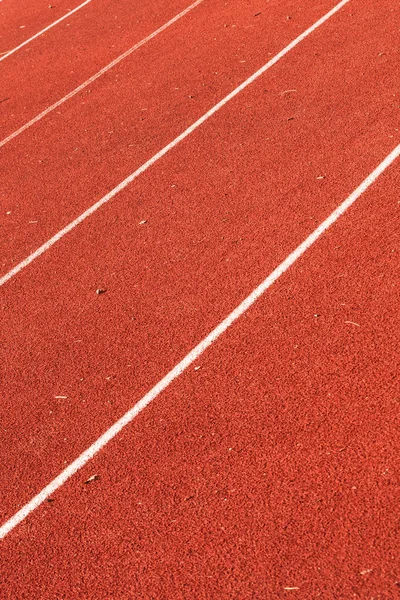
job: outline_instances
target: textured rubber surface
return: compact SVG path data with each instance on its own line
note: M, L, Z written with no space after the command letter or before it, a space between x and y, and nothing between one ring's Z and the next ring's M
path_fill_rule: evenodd
M249 314L206 354L198 367L185 374L96 459L2 543L14 560L2 569L2 579L17 598L240 598L285 597L285 587L296 587L301 598L397 597L398 571L397 503L399 458L394 452L399 443L398 389L399 270L398 196L399 170L394 168L323 240L252 309Z
M134 5L118 0L92 0L92 2L63 22L2 63L1 75L2 89L7 91L8 100L5 109L6 121L1 123L1 138L11 133L94 74L108 63L177 14L189 4L182 0L158 2L156 7L153 0L145 0ZM15 77L16 69L20 75ZM77 105L81 105L82 97Z
M0 4L0 56L23 43L53 23L78 6L81 2L73 0L58 0L53 4L49 3L49 0L26 0L17 7L14 0L3 0Z
M398 497L398 318L399 167L396 163L357 204L251 311L208 351L198 368L183 376L87 467L3 541L0 577L3 598L325 598L397 598L399 574L396 504ZM345 198L398 142L398 5L388 2L353 2L110 203L2 289L2 380L6 382L0 416L2 425L0 485L2 520L15 512L165 374ZM2 149L2 196L6 203L2 267L5 271L138 166L331 7L327 2L295 10L287 3L270 2L259 14L255 2L205 3L143 49L93 86L90 97L77 98ZM75 15L77 30L84 32L83 13ZM165 21L185 6L169 6ZM140 39L158 25L148 21ZM56 48L61 62L65 40Z
M1 191L5 194L11 215L7 222L11 228L1 248L3 271L24 257L107 192L176 136L323 14L324 10L313 10L311 16L298 9L299 17L287 20L285 9L268 11L263 22L253 6L243 11L242 2L236 0L230 4L230 15L222 1L209 5L205 2L189 15L126 60L81 95L75 97L58 112L22 134L1 150L5 175L1 183ZM264 99L274 107L277 99L275 95ZM143 78L143 65L153 66ZM284 31L271 29L283 22ZM237 17L240 12L241 28L233 17ZM265 30L272 32L265 41Z

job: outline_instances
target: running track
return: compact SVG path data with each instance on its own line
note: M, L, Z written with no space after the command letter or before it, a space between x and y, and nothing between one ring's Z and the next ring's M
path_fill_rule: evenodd
M2 368L0 507L2 518L0 597L7 599L213 598L396 599L400 594L398 519L399 479L399 164L395 153L372 183L366 179L399 143L399 4L392 0L351 0L101 207L14 275L8 273L155 155L335 6L332 2L203 0L82 90L25 129L25 125L101 69L185 10L190 4L150 0L135 8L122 1L93 0L0 62L0 139L24 129L1 147L1 315ZM17 513L142 398L224 319L366 180L353 205L312 244L252 305L98 453L21 520ZM40 0L0 1L0 51L12 49L80 5L61 1L53 8Z

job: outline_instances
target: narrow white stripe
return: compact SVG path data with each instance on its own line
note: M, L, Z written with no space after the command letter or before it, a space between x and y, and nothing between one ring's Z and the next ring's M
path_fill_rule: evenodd
M5 145L13 139L46 116L68 100L80 92L95 81L120 62L146 43L162 32L185 15L194 8L200 4L203 0L198 0L191 5L162 26L119 56L79 86L36 116L17 130L5 138L0 143L0 148Z
M242 83L172 141L152 157L102 198L57 233L35 251L0 278L0 286L4 285L10 279L17 274L45 252L83 221L125 188L140 175L182 141L243 90L274 65L292 49L325 22L351 0L342 0L340 3L299 36L251 76Z
M30 38L26 40L22 43L2 56L0 58L0 62L2 61L26 45L43 34L44 33L74 13L92 1L90 0L86 0L86 1L57 20L45 28L40 31Z
M400 144L380 164L341 205L308 236L265 280L180 362L139 401L111 427L37 495L13 516L0 527L0 539L3 538L89 461L148 405L192 364L197 361L201 354L215 341L264 294L267 289L299 259L316 241L376 180L400 154Z

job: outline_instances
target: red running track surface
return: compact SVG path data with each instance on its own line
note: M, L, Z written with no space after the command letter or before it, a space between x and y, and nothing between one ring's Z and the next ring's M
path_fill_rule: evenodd
M298 100L282 95L282 80L291 77L283 88L304 90L298 60L309 73L315 66L315 48L311 45L290 55L268 75L246 91L105 207L7 285L3 311L6 344L3 362L7 383L0 415L5 429L0 445L3 456L13 447L16 458L3 469L2 480L16 482L10 488L4 485L2 503L5 518L62 469L65 460L69 462L164 375L234 307L350 193L393 146L391 113L395 104L360 137L360 98L346 97L342 69L336 70L337 53L326 53L326 61ZM378 96L358 82L363 92L362 105L367 109L378 106ZM317 40L350 21L345 14L316 34ZM348 30L344 29L338 51L344 60L348 53L345 43L354 27L351 21ZM335 111L332 98L348 99L346 114ZM49 208L57 219L64 214L62 198ZM70 202L69 186L55 179ZM366 44L377 18L372 14L371 29L365 33ZM107 287L107 295L97 297L96 288ZM354 56L355 67L351 74L355 79L360 70ZM290 122L286 118L294 113L297 118ZM265 95L266 79L271 91ZM335 153L338 142L344 150ZM67 395L68 401L54 397ZM9 254L13 240L8 238Z
M1 572L6 588L19 598L286 598L285 587L297 587L295 598L396 598L398 593L398 455L399 433L398 396L399 260L398 200L399 170L394 168L320 242L199 361L198 368L184 374L109 447L3 542L6 553L14 558ZM95 474L99 479L84 483Z
M184 374L88 466L2 541L6 561L0 566L5 598L255 598L296 596L302 598L396 598L399 566L396 511L398 422L396 380L398 353L398 168L396 164L361 200L250 312L208 351L196 369ZM3 520L13 514L152 386L206 334L335 208L398 142L397 23L391 1L377 5L353 2L113 201L2 288L5 390L1 416L2 498ZM23 167L24 182L10 172L9 190L21 185L19 206L5 250L5 265L19 260L82 209L95 194L101 195L160 147L250 73L237 73L234 66L216 96L205 94L197 108L184 102L178 115L172 98L165 106L172 117L158 124L156 110L133 155L116 159L87 139L88 156L68 165L61 152L82 127L80 103L66 111L76 130L51 117L41 148L49 155L48 198L38 195L32 162ZM172 29L140 55L157 51L161 61L176 51ZM184 42L199 48L198 62L210 60L209 47L202 43L205 26ZM47 214L45 223L28 235L25 219L32 207ZM109 115L114 115L121 105L104 83L94 99L103 108L107 94L114 98ZM169 88L175 72L152 71L153 83ZM38 160L34 129L24 134L30 160ZM93 134L104 135L104 119L92 105ZM21 137L1 153L15 165ZM179 80L189 66L184 55L174 66ZM256 36L247 41L249 55L259 56ZM92 170L96 157L105 162L101 171ZM230 45L225 56L218 55L228 69ZM87 485L82 483L95 473L101 477ZM94 294L97 287L108 288L102 296ZM127 85L125 111L129 118Z
M7 92L8 99L1 124L1 139L5 138L50 105L70 92L110 62L151 33L188 6L183 0L177 0L173 2L159 2L155 4L153 0L144 0L134 6L122 0L92 0L89 4L8 58L3 63L0 75L2 89ZM18 70L18 77L14 76Z
M58 0L52 3L48 0L26 0L18 5L14 0L2 0L0 3L0 58L3 53L9 52L58 20L84 2L84 0Z
M299 9L288 22L286 18L287 8L270 10L262 21L262 14L256 17L256 3L241 15L242 27L237 23L238 12L243 10L241 0L231 1L229 16L222 0L209 5L206 0L195 11L161 34L65 105L11 142L2 156L4 175L0 188L7 200L7 209L12 212L5 223L6 233L1 246L2 268L6 271L101 197L186 128L323 14L321 10L306 16ZM286 125L289 98L279 96L285 89L280 81L278 90L257 100L269 103L268 109L270 118L278 100L285 112L282 117ZM283 31L271 28L283 22ZM269 35L265 42L266 28ZM239 107L244 100L238 99Z

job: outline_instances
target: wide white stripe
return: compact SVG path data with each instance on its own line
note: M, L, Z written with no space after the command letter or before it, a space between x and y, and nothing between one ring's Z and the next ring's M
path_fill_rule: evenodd
M13 139L53 111L65 102L80 92L135 51L177 21L202 2L204 0L198 0L185 9L155 31L139 42L108 64L87 80L62 98L44 110L39 114L28 122L2 140L0 142L0 148L5 145Z
M149 404L193 363L198 360L201 354L227 330L230 326L252 306L257 299L309 249L318 239L376 180L400 155L400 145L395 148L346 200L303 241L263 282L188 354L140 400L111 427L37 495L5 523L0 529L0 539L4 537L33 511L48 498L72 476L85 465L110 441L125 427Z
M88 4L92 0L86 0L86 1L57 20L42 30L37 33L36 34L5 54L0 57L0 62L4 60L11 55L32 41L37 38L50 29L83 7Z
M107 194L57 233L35 251L0 278L0 287L8 281L45 252L83 221L125 188L141 174L186 138L237 95L269 69L275 64L297 45L349 2L351 0L342 0L341 2L300 35L257 71L215 105L207 112L172 141L142 165Z

